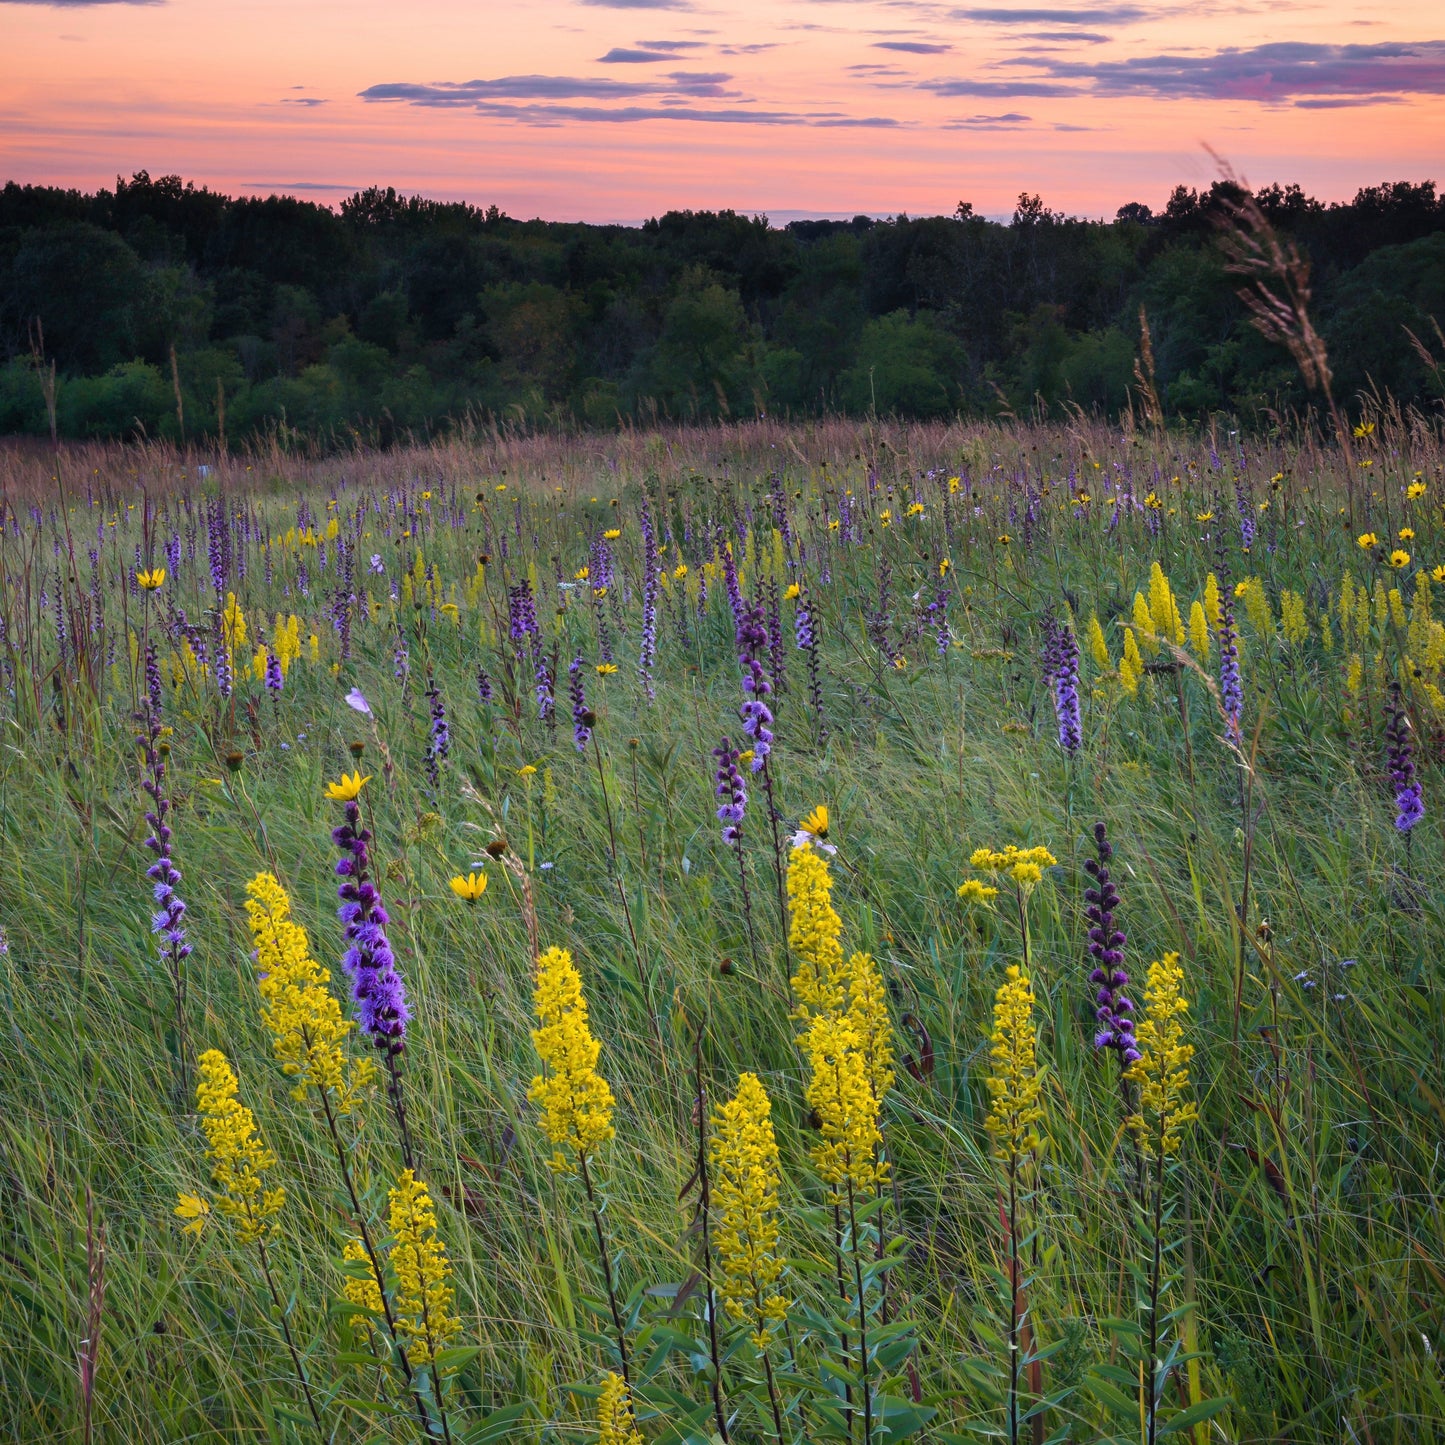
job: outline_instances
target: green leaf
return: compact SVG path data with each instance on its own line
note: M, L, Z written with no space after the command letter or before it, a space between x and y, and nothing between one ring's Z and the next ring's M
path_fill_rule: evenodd
M1207 1421L1220 1413L1233 1403L1229 1397L1217 1397L1193 1403L1170 1418L1157 1432L1160 1437L1190 1429L1195 1425Z

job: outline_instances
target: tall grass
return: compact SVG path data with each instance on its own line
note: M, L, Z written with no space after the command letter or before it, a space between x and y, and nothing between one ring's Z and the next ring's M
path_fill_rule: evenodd
M1378 1442L1429 1439L1445 1419L1440 645L1417 612L1416 578L1445 562L1440 436L1416 419L1369 417L1350 488L1342 455L1310 440L1111 433L1075 428L775 424L573 440L496 434L384 455L304 461L277 452L199 466L158 449L8 456L0 476L0 1414L14 1439L314 1439L274 1310L221 1228L186 1234L173 1214L178 1194L205 1187L191 1053L220 1046L234 1066L288 1194L281 1231L268 1246L277 1287L333 1439L416 1438L416 1410L378 1411L354 1318L338 1307L350 1208L342 1207L326 1138L291 1097L260 1016L246 923L246 882L271 870L341 995L344 991L326 784L346 770L366 773L373 858L413 1016L403 1057L417 1171L429 1182L462 1331L447 1407L458 1438L593 1439L598 1383L614 1358L592 1217L536 1127L533 959L551 945L576 958L615 1096L615 1139L603 1147L608 1259L632 1336L660 1351L653 1377L703 1418L639 1392L646 1440L708 1439L718 1362L666 1344L702 1337L704 1300L690 1186L700 1155L695 1099L731 1097L741 1072L767 1087L784 1178L780 1198L787 1289L799 1301L789 1345L825 1332L834 1282L827 1195L808 1173L818 1137L805 1100L762 779L751 773L743 863L751 890L745 917L737 852L721 840L713 753L744 699L718 544L730 541L748 600L803 583L818 633L818 687L783 599L785 679L772 676L776 742L768 766L782 829L827 806L843 944L878 959L899 1055L882 1128L890 1168L877 1210L849 1241L853 1319L912 1322L913 1350L887 1362L895 1397L916 1410L865 1421L873 1439L1004 1433L1019 1414L998 1394L1020 1300L1000 1304L999 1280L1027 1280L1022 1426L1032 1437L1141 1439L1137 1376L1148 1260L1138 1207L1146 1177L1127 1126L1118 1066L1097 1048L1083 894L1095 822L1105 822L1141 1009L1147 963L1177 951L1189 1000L1190 1082L1201 1117L1185 1137L1159 1228L1174 1350L1160 1417L1196 1439ZM978 846L1047 846L1057 863L1027 903L1043 1139L1028 1169L1027 1236L1010 1235L986 1122L990 1019L1008 965L1025 961L1009 897L967 908L955 895ZM1241 593L1242 734L1232 743L1209 657L1139 630L1145 674L1135 693L1116 672L1156 561L1186 616L1213 574L1232 586L1255 577L1270 620ZM162 677L174 852L193 951L178 1028L173 980L153 941L136 719L144 705L144 643L156 642ZM207 560L207 507L229 537L224 590L250 625L233 695L219 696L210 668L186 674L176 606L214 643L217 595ZM1083 746L1062 752L1038 655L1046 609L1071 620L1083 648ZM1394 825L1384 737L1389 681L1399 680L1427 814L1406 849ZM508 588L530 578L558 721L538 719L530 659L508 638ZM856 1386L832 1417L778 1353L786 1430L866 1430ZM639 677L645 497L662 546L654 701ZM396 1181L384 1097L355 1145L368 1200ZM270 696L252 667L277 615L297 614L302 655ZM575 574L614 527L617 579L596 606ZM592 740L573 746L565 668L583 658ZM737 1441L774 1438L740 1382L727 1425ZM352 542L351 658L336 624L340 542ZM436 784L427 767L432 678L451 734ZM1342 576L1384 604L1341 631ZM1286 590L1303 598L1306 630L1291 641L1279 626ZM452 876L485 871L488 888L468 905L449 887ZM145 596L130 584L143 565L167 565L167 583ZM1384 539L1367 552L1339 516L1352 489L1358 527ZM618 670L599 675L598 617L612 633ZM1085 625L1097 614L1108 665L1090 657ZM724 1356L727 1379L762 1375Z

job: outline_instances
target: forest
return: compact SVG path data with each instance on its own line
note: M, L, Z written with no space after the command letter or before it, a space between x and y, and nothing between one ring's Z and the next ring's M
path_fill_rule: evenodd
M233 448L262 437L313 450L431 439L478 419L535 429L605 429L636 422L834 414L907 418L1117 416L1133 404L1141 355L1165 417L1187 423L1221 415L1264 426L1312 403L1290 355L1254 329L1218 239L1237 186L1175 187L1162 211L1130 202L1111 221L1067 217L1026 192L1007 223L981 218L965 200L948 216L771 223L763 216L674 210L636 227L513 219L499 210L368 188L333 208L293 197L230 197L191 182L140 172L94 193L9 182L0 192L0 435L164 440ZM1292 185L1255 192L1259 210L1310 265L1310 314L1328 350L1336 394L1348 403L1365 393L1428 409L1445 397L1445 201L1431 180L1364 187L1349 203L1324 204Z

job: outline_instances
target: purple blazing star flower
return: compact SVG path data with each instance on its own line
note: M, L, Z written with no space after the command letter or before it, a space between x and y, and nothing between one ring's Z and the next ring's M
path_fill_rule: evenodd
M657 605L659 585L659 569L655 535L650 513L644 501L640 514L640 523L642 535L643 589L642 631L639 655L639 676L648 700L653 700L655 692L652 670L655 662L657 635Z
M177 891L183 876L171 858L172 829L166 821L172 806L165 792L166 759L161 747L161 715L158 707L150 706L137 717L146 730L136 739L143 752L145 772L142 786L151 801L143 816L151 831L143 845L157 856L145 874L153 884L152 895L158 910L152 915L152 932L157 938L159 950L174 979L179 980L181 963L191 952L184 924L187 907Z
M1417 776L1412 735L1413 729L1403 704L1399 682L1391 682L1386 728L1387 760L1394 791L1397 812L1395 828L1408 838L1411 830L1425 817L1422 786Z
M371 832L361 824L359 804L354 799L345 803L344 822L332 831L333 841L342 854L334 869L340 879L338 916L348 945L343 962L351 982L359 1027L390 1060L404 1051L406 1027L410 1017L405 991L385 929L390 921L379 894L368 875Z
M773 691L761 663L768 647L768 634L762 606L745 607L736 634L745 700L738 710L744 732L753 744L752 772L761 771L771 750L773 714L764 699Z
M723 841L730 846L741 847L741 826L744 820L748 797L744 787L744 781L738 765L739 753L732 745L729 738L724 736L719 747L713 750L713 755L718 761L715 778L715 795L722 801L717 810L717 819L723 824L722 833Z
M1053 696L1060 748L1071 758L1077 753L1082 743L1082 728L1078 686L1080 653L1073 628L1065 621L1056 630L1053 680Z
M439 766L449 755L450 736L446 712L434 677L429 677L426 693L430 706L430 725L425 760L425 764L432 787L436 788L439 783Z
M591 725L595 717L586 704L583 671L584 659L577 655L569 666L568 673L569 678L568 689L572 704L572 714L574 730L574 743L579 753L585 753L591 734Z
M484 668L479 668L477 674L477 690L479 703L485 704L491 702L493 698L493 686L489 676Z
M278 655L274 651L268 650L265 668L264 682L266 689L270 691L274 699L278 701L284 687L284 675Z
M1114 853L1102 821L1094 829L1097 857L1085 860L1085 869L1096 885L1085 890L1086 916L1090 924L1087 948L1095 963L1089 981L1097 987L1095 1015L1098 1026L1095 1038L1096 1050L1114 1050L1122 1068L1127 1068L1141 1057L1134 1038L1133 1003L1123 991L1130 979L1122 966L1126 935L1114 925L1114 912L1120 901L1107 866Z

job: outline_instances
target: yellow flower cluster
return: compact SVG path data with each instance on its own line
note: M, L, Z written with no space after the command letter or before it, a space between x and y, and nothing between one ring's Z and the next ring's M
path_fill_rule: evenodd
M754 1346L761 1352L769 1348L773 1327L785 1320L790 1302L775 1288L783 1268L777 1254L778 1238L779 1153L771 1120L771 1104L764 1087L753 1073L742 1073L735 1097L717 1108L710 1147L713 1197L719 1216L712 1236L721 1272L719 1294L728 1313L750 1324Z
M1136 1043L1142 1054L1125 1076L1140 1088L1140 1111L1128 1121L1146 1158L1177 1153L1183 1128L1197 1117L1197 1107L1185 1098L1189 1085L1188 1066L1195 1050L1184 1041L1184 1019L1189 1006L1181 993L1184 977L1178 953L1169 953L1149 966L1145 992L1145 1012L1136 1029Z
M350 1304L380 1316L383 1311L383 1301L373 1270L372 1262L363 1241L359 1238L352 1238L343 1246L343 1260L348 1264L365 1267L365 1272L348 1273L343 1282L342 1295Z
M534 1004L540 1027L530 1034L545 1069L533 1079L528 1097L541 1107L540 1127L555 1149L549 1166L556 1172L574 1173L579 1159L587 1157L598 1145L613 1137L614 1094L596 1068L601 1049L590 1030L586 1003L579 976L569 951L554 947L545 951L538 960Z
M996 995L990 1053L991 1072L986 1081L992 1104L985 1128L995 1137L1001 1155L1012 1159L1038 1146L1040 1141L1035 1125L1045 1117L1039 1103L1040 1084L1035 1052L1034 997L1028 976L1016 965L1010 965Z
M845 969L840 940L842 921L832 907L829 865L823 855L810 845L792 849L786 878L790 917L789 946L799 961L791 983L797 1000L794 1015L803 1022L817 1015L834 1015L844 1006Z
M879 1104L870 1085L868 1066L854 1022L847 1015L815 1018L799 1041L811 1067L804 1097L814 1113L822 1138L810 1153L819 1175L840 1196L848 1185L869 1193L886 1179L886 1164L877 1156L883 1140L878 1122Z
M331 975L311 958L306 931L292 920L289 898L277 879L270 873L260 873L247 884L246 908L256 952L258 987L263 1001L262 1018L273 1038L273 1050L285 1073L297 1080L291 1096L301 1102L312 1087L329 1094L335 1115L351 1114L375 1070L369 1057L348 1062L340 1045L354 1025L343 1018L338 1002L327 987Z
M1191 605L1189 624L1190 644L1197 658L1203 663L1208 663L1210 656L1210 630L1204 604L1197 598Z
M451 1314L454 1296L449 1280L448 1261L444 1244L438 1239L434 1206L425 1184L410 1169L404 1170L389 1194L389 1224L393 1240L390 1259L396 1278L396 1331L406 1342L407 1357L414 1367L434 1363L439 1350L460 1330L460 1320Z
M1090 653L1097 667L1103 672L1111 671L1113 666L1101 624L1096 613L1091 613L1087 627L1087 641Z
M598 1445L644 1445L636 1423L629 1391L622 1377L613 1371L605 1377L599 1402L598 1418L599 1426Z
M1042 868L1056 865L1057 861L1048 849L1043 847L1021 849L1013 845L1006 845L1004 850L998 851L983 847L977 848L970 857L970 864L975 870L995 875L1007 873L1020 888L1030 889L1042 879Z
M1286 588L1280 595L1281 627L1286 641L1293 647L1299 647L1309 640L1310 632L1303 595Z
M876 1105L879 1109L894 1080L894 1045L885 987L873 955L856 951L849 959L847 967L848 1003L845 1017L854 1030L856 1047L863 1057L866 1076Z
M1144 664L1133 629L1125 627L1123 651L1118 670L1121 684L1126 692L1132 696L1137 693L1140 682L1144 675Z
M1222 625L1223 616L1221 599L1218 581L1214 573L1210 572L1206 578L1203 603L1205 613L1211 629L1217 631Z
M238 1100L238 1080L225 1055L213 1048L200 1055L197 1101L201 1125L208 1142L207 1157L211 1162L213 1183L217 1191L212 1206L194 1196L181 1195L176 1214L187 1221L186 1230L198 1232L210 1208L236 1222L238 1236L244 1244L263 1240L274 1230L274 1224L268 1223L284 1205L284 1188L265 1189L263 1174L276 1163L274 1154L261 1140L252 1112Z
M991 906L992 900L998 896L999 890L976 879L968 879L957 888L957 896L964 904L987 906Z
M226 605L222 614L222 622L223 636L228 650L234 657L245 644L247 639L247 626L245 618L234 593L228 593Z
M1248 577L1235 586L1235 595L1242 601L1251 627L1258 638L1265 641L1273 639L1275 632L1275 625L1268 598L1263 585L1257 577Z
M275 618L272 633L271 650L277 658L284 676L288 674L291 664L299 658L301 653L300 622L297 616L284 617L278 613Z
M1149 600L1148 609L1158 636L1165 641L1180 645L1184 642L1185 632L1179 606L1168 579L1157 561L1152 564L1149 582Z

